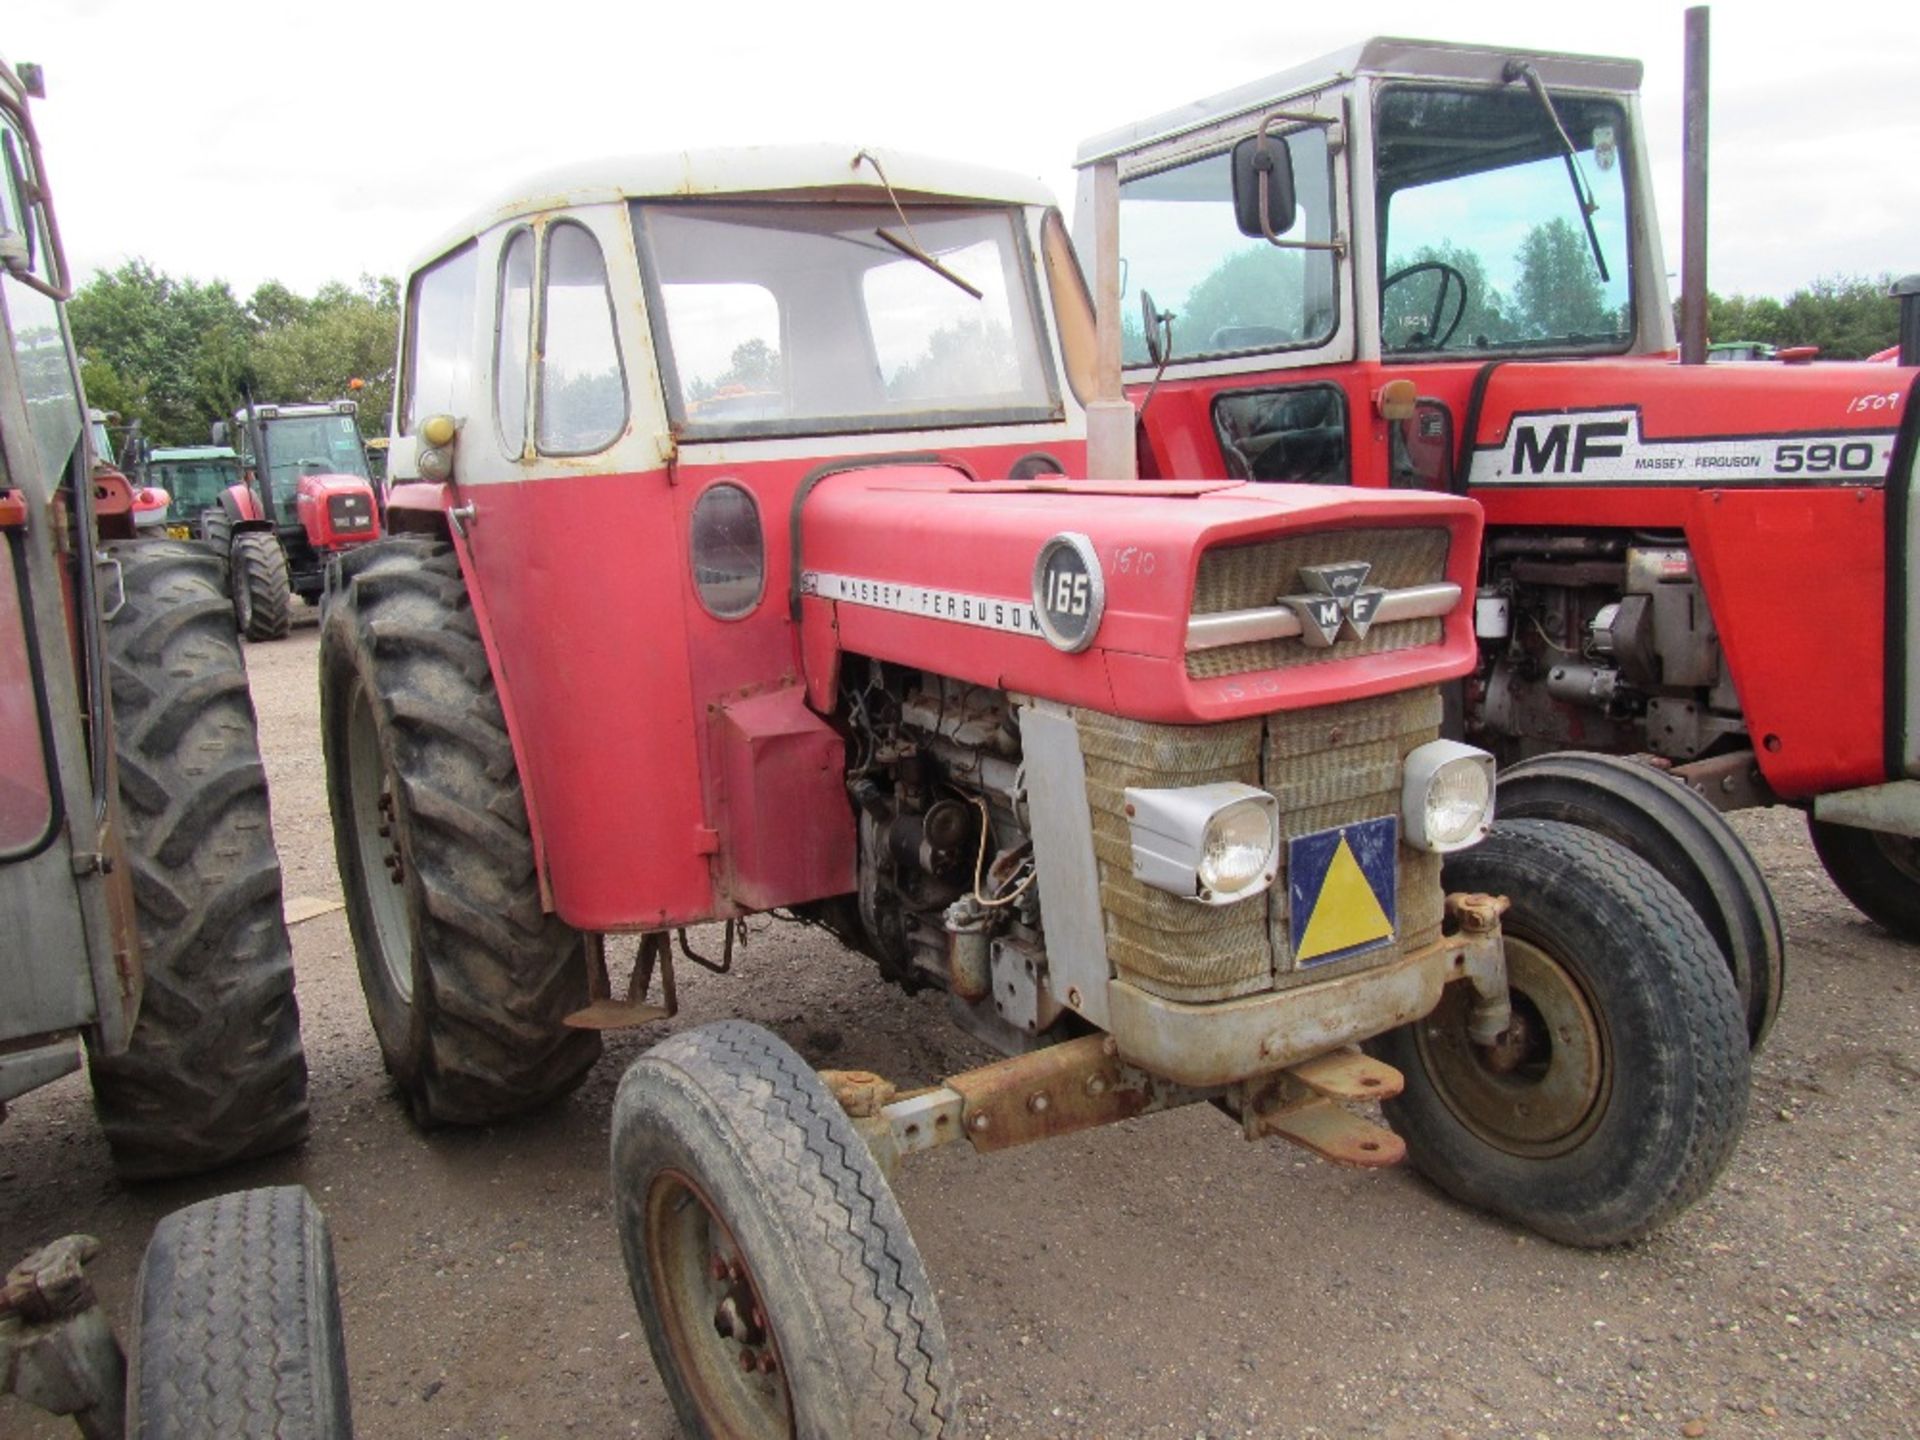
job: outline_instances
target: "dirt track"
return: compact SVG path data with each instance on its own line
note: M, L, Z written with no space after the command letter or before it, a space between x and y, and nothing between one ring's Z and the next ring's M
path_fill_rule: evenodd
M1660 1236L1622 1252L1569 1252L1449 1203L1408 1172L1345 1173L1278 1145L1249 1146L1212 1110L1183 1111L989 1159L942 1151L908 1166L899 1192L940 1293L973 1436L1888 1436L1920 1434L1920 1094L1920 956L1863 921L1826 882L1792 812L1739 818L1774 883L1790 942L1787 1004L1756 1076L1745 1141L1715 1193ZM607 1205L606 1126L619 1073L660 1031L620 1036L579 1094L535 1120L473 1133L417 1134L390 1096L360 998L345 921L336 909L293 929L312 1093L313 1137L301 1151L203 1181L126 1190L113 1179L80 1076L21 1101L0 1131L0 1264L75 1228L107 1241L94 1273L115 1322L124 1323L141 1246L159 1214L221 1188L295 1181L309 1186L332 1222L342 1282L357 1427L362 1438L675 1434L627 1292ZM683 979L683 1024L738 1014L772 1026L813 1061L921 1083L985 1057L943 1021L939 999L881 987L866 963L815 936L777 927L753 938L731 975ZM289 898L338 900L317 743L316 634L309 622L285 642L248 648ZM63 1436L72 1431L0 1398L0 1435Z

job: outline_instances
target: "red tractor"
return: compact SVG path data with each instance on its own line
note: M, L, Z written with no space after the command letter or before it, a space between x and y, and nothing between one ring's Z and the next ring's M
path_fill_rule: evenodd
M334 561L321 627L321 711L335 842L368 1008L390 1073L421 1123L486 1123L570 1091L600 1054L600 1031L673 1014L675 954L729 968L738 920L771 911L832 931L902 987L944 991L953 1020L1010 1057L906 1094L865 1071L816 1072L773 1033L733 1020L670 1036L628 1071L614 1115L613 1169L627 1269L657 1365L690 1434L942 1435L956 1423L954 1382L933 1290L885 1176L907 1154L963 1140L982 1153L1198 1101L1343 1164L1413 1159L1453 1194L1576 1245L1640 1236L1704 1193L1732 1150L1745 1112L1749 1063L1739 995L1703 924L1652 867L1604 839L1555 821L1492 822L1492 757L1441 735L1445 689L1474 670L1479 508L1456 495L1087 475L1087 405L1121 411L1118 326L1098 324L1058 210L1029 180L906 156L824 147L669 155L536 178L436 244L408 281L385 539ZM722 922L719 955L695 952L685 927ZM638 936L630 982L609 961L617 936ZM1391 1132L1344 1106L1385 1099Z
M250 640L281 639L289 632L291 595L316 606L322 592L327 561L348 548L380 538L379 510L358 427L356 401L343 399L324 403L247 404L232 417L244 476L199 517L200 536L229 556L229 582L238 628ZM214 444L225 443L227 426L215 423Z
M1453 696L1449 727L1502 760L1501 811L1593 824L1655 861L1695 902L1734 968L1757 1041L1779 1001L1780 932L1748 858L1709 808L1788 802L1808 810L1815 846L1835 882L1866 914L1902 936L1920 935L1920 687L1911 578L1919 542L1913 351L1904 364L1679 365L1634 61L1379 39L1086 142L1079 151L1081 240L1103 251L1113 298L1127 297L1127 378L1139 407L1140 472L1460 495L1480 502L1488 527L1474 587L1478 663ZM1659 769L1607 757L1651 756Z

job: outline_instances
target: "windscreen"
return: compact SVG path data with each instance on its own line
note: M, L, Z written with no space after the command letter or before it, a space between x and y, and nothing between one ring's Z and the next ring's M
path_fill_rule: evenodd
M264 422L266 456L264 462L274 494L291 493L302 474L335 474L368 478L360 436L353 416L337 414L333 415L273 418Z
M191 460L154 461L149 468L150 482L165 489L171 498L168 520L188 520L217 502L222 491L238 482L237 463L229 460L195 459Z
M1527 88L1517 84L1499 89L1457 90L1400 85L1382 91L1376 127L1383 351L1392 352L1482 352L1512 349L1621 350L1631 339L1626 116L1621 106L1610 99L1552 94L1553 116ZM1556 115L1574 150L1571 168L1555 125Z
M1061 405L1032 301L1031 265L1012 208L906 205L904 219L889 206L803 202L637 203L634 208L672 421L689 439L837 433L1043 421L1059 418Z

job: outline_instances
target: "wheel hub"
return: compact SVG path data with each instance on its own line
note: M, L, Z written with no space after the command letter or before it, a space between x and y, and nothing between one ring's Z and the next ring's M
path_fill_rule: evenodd
M750 1265L723 1218L694 1180L676 1171L662 1171L653 1182L646 1201L646 1247L650 1272L675 1367L714 1434L743 1437L793 1433L792 1405L770 1319Z
M1514 1020L1491 1046L1474 1045L1466 1031L1470 997L1457 985L1416 1032L1418 1048L1441 1098L1466 1127L1488 1143L1514 1154L1535 1157L1564 1153L1584 1141L1604 1113L1611 1084L1611 1048L1595 1008L1579 982L1546 951L1508 931L1505 946Z

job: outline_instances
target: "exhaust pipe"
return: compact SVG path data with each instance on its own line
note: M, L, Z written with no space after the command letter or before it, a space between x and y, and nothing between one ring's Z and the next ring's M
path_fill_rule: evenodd
M1899 302L1899 337L1898 364L1907 367L1920 366L1920 272L1903 277L1893 283L1889 293Z
M1680 316L1681 364L1694 365L1705 363L1707 351L1707 258L1709 9L1705 6L1694 6L1685 11L1685 42L1683 124L1682 277Z

